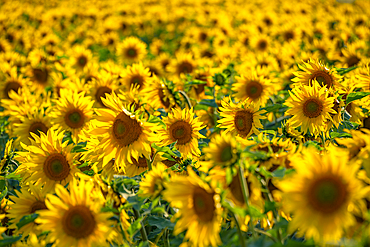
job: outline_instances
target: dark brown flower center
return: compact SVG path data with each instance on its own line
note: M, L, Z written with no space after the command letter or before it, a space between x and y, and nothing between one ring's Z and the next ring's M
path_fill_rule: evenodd
M355 55L351 56L347 59L348 68L349 67L351 67L356 65L361 61L360 58L359 58Z
M69 111L68 111L64 117L64 122L65 120L66 125L73 129L81 128L84 125L85 121L85 117L82 111L81 110L76 108Z
M88 61L86 56L82 55L81 56L77 58L77 63L78 63L77 65L82 68L84 68L87 63L87 61Z
M327 86L327 88L329 88L333 86L333 79L329 73L324 71L316 71L311 75L310 80L311 81L315 79L320 85L321 86Z
M48 77L49 75L47 70L45 69L34 68L32 71L33 71L33 78L37 83L42 84L46 84L48 79Z
M214 217L215 205L214 197L213 199L214 194L208 192L204 189L200 187L196 187L193 192L193 198L192 196L194 210L197 216L201 221L206 222L212 221Z
M90 236L94 231L96 227L96 222L94 217L90 209L83 205L77 205L75 206L71 206L64 214L62 220L62 225L64 232L68 235L78 239L82 238L86 238Z
M131 144L137 140L140 136L142 133L142 128L140 124L137 120L133 119L129 116L122 112L116 117L116 118L113 124L113 135L121 146L127 146Z
M144 78L142 76L138 75L135 75L131 78L130 82L130 86L139 86L140 89L144 84Z
M36 122L32 123L29 129L29 133L33 133L39 136L40 136L40 132L42 132L46 134L48 130L48 128L44 123L40 122ZM30 137L32 136L30 135L29 135Z
M43 170L46 176L50 179L56 181L61 181L67 178L70 173L70 166L67 161L64 155L59 153L53 153L48 156L43 165Z
M253 125L253 113L250 112L246 110L244 110L236 112L234 119L234 125L239 135L244 136L248 136L252 129Z
M30 207L30 214L35 213L37 210L48 209L46 206L44 201L38 201L38 200L34 202Z
M193 65L189 62L185 61L181 63L178 66L178 74L187 74L192 72L194 68L193 69Z
M4 90L5 97L7 97L7 99L10 99L10 91L13 91L17 93L18 91L18 89L22 87L21 84L15 81L11 81L7 83Z
M246 90L247 96L253 100L258 99L261 95L263 90L263 86L257 81L250 81L246 86Z
M138 54L137 50L135 48L131 47L129 48L128 48L126 52L126 56L132 59L136 58Z
M96 92L95 97L96 101L100 103L103 107L104 105L102 101L101 98L106 98L106 94L110 94L112 93L112 89L108 87L104 86L100 87L99 87Z
M316 210L320 212L325 214L332 213L336 211L340 208L346 203L348 195L347 186L342 179L333 175L329 175L319 178L314 178L308 189L308 197L310 205Z
M172 124L169 129L170 135L173 141L177 141L177 144L182 145L186 144L190 142L192 138L192 128L190 124L189 123L182 120L181 120Z
M320 116L323 109L323 105L321 101L317 99L313 98L311 98L304 102L303 108L303 112L306 117L313 118Z

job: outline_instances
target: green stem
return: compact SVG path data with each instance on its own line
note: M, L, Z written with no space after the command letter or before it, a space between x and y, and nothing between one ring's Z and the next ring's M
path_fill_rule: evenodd
M141 226L140 230L142 238L144 242L147 242L148 240L147 234L145 228L142 223L143 222L140 222ZM136 210L133 207L133 211L136 219L137 221L140 217L140 212Z
M246 180L244 176L244 170L241 164L239 166L239 175L240 183L242 187L242 191L244 200L245 201L248 208L249 208L250 205L249 200L249 193L248 186L246 182ZM253 218L250 214L249 228L252 233L252 236L255 236L254 228L253 223Z
M188 96L184 91L180 90L178 92L185 98L186 102L190 109L192 108L192 105Z
M240 226L239 222L236 216L232 211L231 213L235 221L237 227L239 238L240 246L242 247L246 247L245 239L244 239Z
M279 242L278 240L269 233L264 231L257 228L254 228L255 231L266 236L270 238L275 242Z
M146 159L147 164L148 168L148 171L152 170L152 160L150 156L149 155L149 159Z
M164 246L164 247L168 247L170 246L169 239L169 231L166 227L166 229L163 236L164 240L163 238Z

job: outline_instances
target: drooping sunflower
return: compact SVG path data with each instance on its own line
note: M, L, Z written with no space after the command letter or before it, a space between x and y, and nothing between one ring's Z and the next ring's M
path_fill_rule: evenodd
M177 235L187 229L185 239L189 239L193 246L198 246L202 247L209 246L218 246L221 242L219 235L220 230L221 211L220 196L217 191L203 181L190 169L188 168L189 176L176 176L171 179L172 180L164 185L166 189L163 193L164 199L170 202L172 206L178 208L179 210L174 217L179 218L174 229L174 234Z
M257 70L253 70L248 73L240 76L235 77L237 82L233 85L232 89L235 93L235 98L239 100L244 100L248 99L249 102L254 102L258 106L264 106L269 98L273 93L273 88L271 84L270 85L270 80L266 78L262 75L257 75Z
M96 109L97 116L93 126L90 131L90 134L94 136L99 136L97 149L96 151L103 160L103 167L114 158L118 166L121 166L123 171L127 162L133 163L134 160L138 161L139 157L143 156L148 159L151 153L151 141L155 141L152 133L157 129L157 125L147 122L142 121L142 116L140 110L136 111L131 106L131 110L126 109L117 95L114 93L111 95L106 94L106 99L102 99L107 109Z
M10 209L8 211L8 217L12 219L12 223L9 228L17 229L17 223L25 216L40 211L38 210L47 209L45 203L45 199L47 191L40 186L35 186L30 183L29 188L26 186L22 187L18 196L10 196L11 201L12 201ZM30 233L34 233L38 234L41 233L39 229L37 229L37 224L33 222L27 224L20 228L15 232L22 233L23 237L27 237Z
M119 57L119 58L122 62L127 64L131 64L134 62L138 62L144 59L147 53L146 46L146 44L136 37L129 37L125 39L121 43L117 45L117 53Z
M315 241L325 241L339 240L342 236L345 230L356 222L355 217L350 213L357 203L365 196L366 190L363 185L356 177L359 166L354 163L349 163L347 153L333 149L321 156L315 148L304 152L304 156L298 156L292 160L292 165L296 170L296 174L286 179L277 185L283 190L283 206L295 215L289 225L289 231L292 232L298 229L299 236L305 235L307 239L313 237Z
M74 154L70 152L73 147L66 142L62 142L64 136L63 133L49 129L46 134L40 132L40 136L30 133L33 138L29 147L21 143L21 144L25 152L18 152L17 160L21 160L21 165L17 168L17 173L21 175L23 184L32 183L36 185L44 185L45 190L49 192L53 192L56 184L60 184L64 186L70 182L74 176L78 175L79 172L75 163Z
M164 171L157 166L153 166L152 170L145 174L145 178L140 182L140 189L139 193L140 197L153 199L157 197L164 189L164 182L166 181L167 175Z
M237 161L237 143L234 136L233 137L230 133L217 135L209 142L208 146L204 147L203 151L205 154L205 161L201 161L201 166L208 170L213 167L216 166L223 168L233 164Z
M149 68L144 67L142 63L136 63L131 66L127 66L127 67L120 75L122 83L124 87L127 92L131 87L132 86L137 86L140 88L138 89L143 89L145 85L150 78L151 74L150 73Z
M30 138L32 139L31 132L39 136L40 136L40 132L46 134L48 130L52 125L48 116L49 111L48 109L45 113L44 108L39 109L35 108L31 108L25 117L20 116L20 123L14 123L14 136L17 136L16 143L18 147L21 142L27 145L31 144Z
M178 108L173 108L167 117L163 118L163 121L166 125L166 129L161 129L157 131L157 138L161 140L160 143L162 146L166 146L172 143L176 142L175 147L181 152L183 156L191 158L193 157L200 156L200 151L198 145L198 138L206 138L198 132L205 127L202 122L200 122L198 118L194 118L195 115L193 109L188 110L186 108L182 110Z
M296 77L291 80L294 82L301 83L304 85L312 85L313 80L316 80L320 86L326 86L329 90L329 88L333 88L338 89L340 86L340 82L342 78L336 71L334 68L329 69L328 67L318 60L311 59L307 62L302 61L304 65L297 65L303 71L300 71L293 73Z
M43 231L50 231L47 237L47 242L53 242L58 246L66 247L75 246L109 246L108 242L118 235L115 231L111 231L111 227L116 223L108 219L114 216L112 212L102 212L101 210L104 205L104 200L98 200L103 197L92 196L90 195L97 193L94 189L94 184L91 182L73 180L69 187L69 191L61 185L56 185L56 195L48 194L46 202L47 210L39 211L39 216L35 221Z
M148 164L149 160L147 160L147 158L142 155L136 160L133 159L132 162L127 162L126 164L126 168L125 175L131 177L138 175L142 173L147 170L149 169ZM161 159L160 155L156 155L154 158L154 160L152 160L154 154L152 149L152 152L150 156L151 164L152 167L157 166L158 163Z
M171 92L171 91L165 81L159 79L159 78L155 76L150 80L148 81L144 88L142 92L143 97L144 97L143 101L150 105L153 109L157 109L161 108L166 109L170 109L176 105L175 99Z
M85 96L85 92L80 92L74 91L67 89L60 89L60 97L54 101L55 105L52 110L51 115L52 121L56 128L61 131L70 131L72 134L72 140L76 143L78 143L80 133L87 129L87 124L93 116L93 106L94 102L89 96Z
M309 130L309 133L316 136L320 134L321 132L326 130L327 121L332 121L330 114L336 114L337 112L333 109L335 97L329 97L328 92L326 87L320 87L317 80L312 81L312 86L306 85L299 88L297 87L289 92L291 97L286 100L285 105L291 108L286 111L286 115L290 115L294 116L287 121L290 125L290 126L295 128L301 126L301 131L306 134Z
M238 103L234 103L230 97L226 97L221 101L220 114L223 118L217 121L220 123L216 126L218 127L226 129L224 133L233 132L240 136L244 138L248 138L252 133L259 134L258 128L264 128L260 122L261 119L265 119L267 117L259 115L264 113L264 110L259 110L259 107L254 104L253 102L249 102L249 99L245 99L244 101Z
M262 133L258 135L258 141L255 146L251 147L250 151L257 151L264 152L268 155L266 160L259 160L259 165L264 167L268 170L271 169L271 170L275 169L280 166L285 167L290 167L290 162L289 158L296 150L296 146L290 139L286 139L274 137L270 140L267 135Z

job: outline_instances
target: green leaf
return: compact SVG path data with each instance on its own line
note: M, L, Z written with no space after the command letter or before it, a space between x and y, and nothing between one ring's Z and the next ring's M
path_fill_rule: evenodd
M148 219L148 224L152 226L155 226L160 229L163 229L167 227L169 230L173 230L174 229L175 223L174 223L167 219L161 217L153 216L149 216Z
M261 211L255 207L251 205L249 205L248 210L248 215L249 215L254 218L262 218L264 217L263 213L259 212Z
M351 138L352 136L351 134L347 133L340 133L336 132L332 132L331 131L330 136L332 139L337 138Z
M141 226L142 217L139 218L135 221L132 223L131 224L129 228L127 230L131 238L133 238L136 233L140 230Z
M261 109L261 110L265 110L266 112L266 113L275 111L281 108L286 107L281 104L275 103L277 104L271 105L266 107Z
M286 170L286 168L284 167L279 167L279 168L272 172L273 177L277 177L280 178L284 177Z
M352 66L354 67L346 68L337 68L337 71L339 75L343 75L357 68L357 66Z
M370 92L353 92L349 94L348 95L346 99L346 105L347 105L353 101L356 100L363 98L369 95L370 95Z
M207 111L209 107L210 106L200 104L196 104L198 105L195 105L194 110L206 110Z
M231 184L232 181L234 176L232 167L227 167L226 170L226 179L227 185Z
M275 210L277 206L275 201L269 202L271 201L265 201L264 211L265 209L264 213L266 213L270 211L274 211Z
M206 84L207 82L208 81L196 80L198 79L194 79L187 84L189 85L193 85Z
M0 195L0 201L6 196L8 192L8 189L5 185ZM0 181L5 181L3 180L2 180Z
M16 242L22 238L22 235L17 236L5 237L3 238L5 239L0 240L0 247L10 246L11 245Z
M202 100L197 104L204 105L217 108L218 106L214 99L204 99Z
M18 229L18 230L22 227L32 222L34 222L34 221L38 216L37 212L32 214L26 215L21 218L21 219L16 225Z

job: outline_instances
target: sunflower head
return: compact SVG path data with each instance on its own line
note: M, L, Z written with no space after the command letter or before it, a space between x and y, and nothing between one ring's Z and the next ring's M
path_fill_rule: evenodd
M219 120L217 127L224 128L226 129L225 133L233 132L242 137L245 138L249 137L252 133L259 134L258 128L263 128L262 124L260 123L260 119L264 119L265 117L260 115L264 111L260 111L258 106L257 106L252 102L250 102L248 98L243 101L236 104L232 101L231 97L227 97L229 98L224 98L221 102L222 107L220 107L220 114L223 118Z
M279 186L283 192L284 206L291 212L295 214L289 227L291 232L299 229L300 236L304 234L308 238L312 237L317 241L339 240L343 235L343 231L355 223L355 219L349 208L355 208L365 195L366 190L356 176L359 167L354 162L348 162L348 157L345 152L334 149L329 150L325 155L320 155L316 149L304 150L304 155L292 159L292 165L296 170L297 173L285 179ZM337 224L332 224L332 222L337 222Z
M140 61L146 56L147 52L146 48L146 44L136 37L128 37L119 44L117 46L117 52L119 55L119 60L120 58L122 62L129 64Z
M327 126L328 121L332 121L330 114L336 114L337 112L333 110L334 105L334 101L335 97L329 97L326 87L320 87L317 81L312 82L313 86L307 85L303 86L299 88L297 87L293 89L290 93L291 97L285 101L285 105L292 108L287 110L286 114L294 116L287 121L293 127L297 127L301 126L301 131L305 133L309 133L316 136L323 131L327 130L326 126Z
M320 86L322 87L326 86L328 88L336 88L340 87L340 82L342 78L336 71L334 68L330 69L328 67L318 60L311 59L307 62L302 61L303 65L298 65L302 71L300 71L293 73L296 77L291 80L294 82L300 83L304 85L312 85L313 81L317 81Z
M179 213L175 215L179 218L175 227L174 234L178 234L185 230L188 230L184 238L190 240L194 246L215 246L219 244L220 240L219 236L220 228L219 222L220 218L220 212L221 208L219 190L213 188L203 181L189 168L189 176L174 176L171 181L165 184L166 189L163 195L166 200L170 202L172 206L179 208Z
M203 123L198 120L198 118L194 118L194 113L193 109L188 110L186 108L182 110L177 108L173 108L171 114L170 112L166 118L162 119L166 125L166 129L160 130L158 134L161 139L161 145L165 146L170 144L176 142L175 146L185 157L200 156L200 151L198 145L198 138L204 138L204 136L198 132L204 128Z

